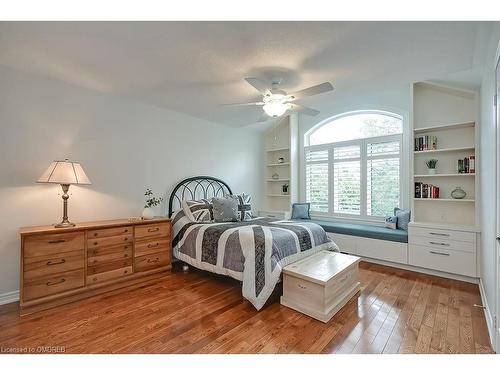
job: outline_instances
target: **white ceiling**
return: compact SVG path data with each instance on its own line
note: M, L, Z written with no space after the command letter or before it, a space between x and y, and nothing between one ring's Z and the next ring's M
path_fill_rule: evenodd
M336 91L307 99L303 103L320 110L339 95L344 99L373 91L380 91L394 86L427 79L450 79L469 86L479 85L482 68L483 40L489 27L488 23L468 22L120 22L42 23L0 22L0 64L16 69L57 79L83 87L127 97L208 120L233 126L243 126L254 123L259 118L261 109L252 107L222 107L223 103L253 101L260 98L258 93L244 81L244 77L255 76L270 80L274 76L283 77L283 88L293 91L326 81L333 82Z

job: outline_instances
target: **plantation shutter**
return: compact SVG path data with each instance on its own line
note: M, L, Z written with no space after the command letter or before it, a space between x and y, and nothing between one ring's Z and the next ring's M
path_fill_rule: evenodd
M400 200L400 141L385 141L379 142L367 143L367 172L366 176L367 180L367 215L372 216L381 216L392 215L394 207L398 207Z
M311 204L311 211L324 212L328 212L329 186L328 182L329 178L328 172L329 166L329 157L328 149L321 150L306 150L305 156L306 166L306 201Z
M340 147L334 147L333 152L333 173L334 195L333 199L334 207L333 206L334 213L360 215L361 191L361 143Z

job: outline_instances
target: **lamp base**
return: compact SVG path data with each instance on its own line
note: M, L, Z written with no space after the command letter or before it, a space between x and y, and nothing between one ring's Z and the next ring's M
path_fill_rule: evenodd
M66 220L54 225L55 228L61 228L74 227L76 224L70 222Z

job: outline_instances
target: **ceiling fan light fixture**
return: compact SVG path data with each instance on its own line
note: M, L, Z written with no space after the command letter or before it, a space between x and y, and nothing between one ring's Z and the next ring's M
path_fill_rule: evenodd
M274 118L282 116L290 107L289 103L284 102L286 96L279 94L274 94L269 97L264 98L265 105L264 103L263 109L267 115Z

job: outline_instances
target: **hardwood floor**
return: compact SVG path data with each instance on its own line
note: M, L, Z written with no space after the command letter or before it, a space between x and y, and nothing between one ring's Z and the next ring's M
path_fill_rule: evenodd
M472 304L482 304L477 285L429 276L379 265L361 262L360 275L363 289L358 298L353 298L327 325L280 305L276 298L258 313L242 296L239 282L193 270L188 273L174 272L155 284L131 290L119 291L77 302L30 316L19 317L17 304L0 306L0 344L2 350L16 348L63 347L65 352L80 353L492 353L483 312Z

